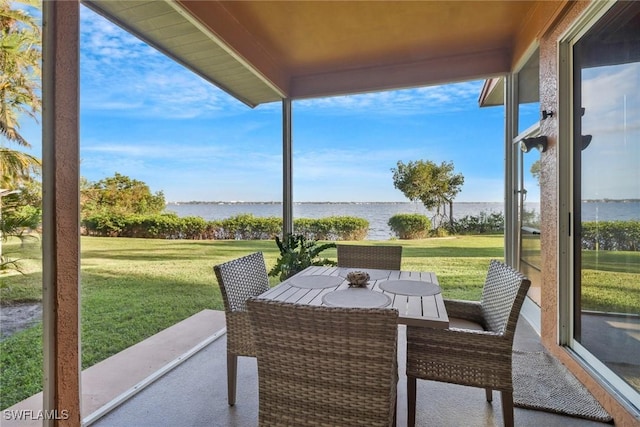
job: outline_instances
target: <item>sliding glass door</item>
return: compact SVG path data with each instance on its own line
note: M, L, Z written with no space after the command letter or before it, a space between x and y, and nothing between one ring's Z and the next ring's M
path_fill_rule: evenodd
M640 2L620 2L613 6L577 39L573 45L573 205L573 348L637 407L640 388Z

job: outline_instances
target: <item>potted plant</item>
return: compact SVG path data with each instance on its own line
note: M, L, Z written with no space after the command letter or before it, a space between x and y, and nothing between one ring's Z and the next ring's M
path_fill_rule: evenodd
M336 247L335 243L318 244L317 240L313 239L306 239L305 235L297 234L287 234L282 241L276 236L275 241L280 251L280 255L275 265L269 272L269 276L279 276L280 280L283 281L310 266L320 266L324 265L335 266L336 262L326 258L320 258L319 254L326 249Z

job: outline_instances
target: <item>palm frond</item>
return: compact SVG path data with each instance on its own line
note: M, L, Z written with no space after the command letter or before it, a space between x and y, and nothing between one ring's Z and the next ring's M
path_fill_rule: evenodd
M41 63L42 56L41 47L41 30L39 21L29 14L28 9L14 6L14 2L40 9L40 2L33 0L23 0L11 2L7 0L0 0L0 66L1 70L0 77L0 135L10 141L28 147L30 143L19 133L20 125L17 117L24 116L35 118L41 109L40 87Z
M29 154L18 151L5 148L0 148L0 186L3 188L17 188L19 184L30 179L32 173L39 173L41 167L41 163L39 159Z

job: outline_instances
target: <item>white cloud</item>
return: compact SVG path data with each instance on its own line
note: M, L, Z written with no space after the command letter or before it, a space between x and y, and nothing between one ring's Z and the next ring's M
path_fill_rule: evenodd
M81 104L83 117L82 158L82 175L91 180L99 180L118 172L149 183L153 191L163 190L168 201L202 200L280 200L282 196L281 105L277 102L264 105L252 110L109 22L83 7L81 26ZM427 157L438 161L449 160L450 143L439 141L434 134L419 135L430 115L462 111L466 113L477 110L477 97L483 82L477 81L450 85L298 101L294 102L294 125L302 127L294 132L294 192L297 200L367 201L407 201L393 185L391 169L399 158L405 161ZM358 116L384 123L386 129L405 126L394 134L376 135ZM485 186L469 185L464 194L487 192L494 193L493 183ZM122 127L117 134L103 125L104 120ZM312 123L319 131L304 129L305 123ZM451 123L432 119L432 126ZM406 126L409 121L416 125L411 133ZM488 199L469 195L471 201Z
M433 86L410 89L343 96L295 101L295 109L344 114L364 113L392 115L399 114L418 114L422 115L446 112L459 111L465 104L469 108L477 109L477 98L482 86L482 81L476 81L438 86Z
M228 155L230 148L228 147L210 144L197 145L169 143L157 144L141 142L136 142L135 144L121 143L93 143L82 149L83 154L93 154L118 155L154 159L170 159L177 160L182 158L187 159L209 158L213 156L219 156Z
M366 179L375 182L382 179L391 182L392 173L391 168L396 166L396 158L401 157L416 157L416 149L397 150L379 149L374 148L364 151L358 148L352 150L326 148L328 149L299 151L294 153L294 179L301 181L312 181L320 179L340 180L341 185L345 185L344 179Z
M129 116L164 118L183 118L204 117L222 112L245 111L247 107L180 65L83 6L81 10L81 103L84 111L98 111L103 115L127 114Z

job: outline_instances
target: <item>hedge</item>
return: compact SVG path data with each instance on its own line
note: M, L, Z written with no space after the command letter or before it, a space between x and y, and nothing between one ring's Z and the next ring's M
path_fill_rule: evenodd
M629 220L627 221L594 221L582 223L582 235L581 244L583 249L590 250L633 251L640 251L640 221L636 220Z
M218 239L253 240L268 240L281 233L282 225L282 220L277 217L256 217L251 214L241 214L236 216L225 219L221 221L221 232Z
M369 227L369 222L362 218L346 216L334 216L317 219L310 219L304 218L294 219L294 230L296 234L301 234L308 240L362 240L366 237Z
M504 232L504 215L501 213L487 213L483 211L477 216L473 216L467 215L462 218L454 220L453 229L447 230L453 234L498 234Z
M207 221L200 217L179 217L173 213L151 215L131 215L127 216L103 214L93 215L82 220L82 234L91 236L205 240L268 240L281 235L282 229L282 219L277 217L256 217L251 214L242 214L222 220ZM640 251L640 221L635 220L627 221L603 221L583 222L581 247L587 250ZM325 240L365 240L369 227L369 222L362 218L346 216L334 216L317 219L299 218L294 220L295 233L304 235L306 239ZM394 233L401 239L415 239L427 237L431 228L431 222L426 216L417 214L397 214L390 218L388 223ZM453 232L459 234L474 234L503 232L504 222L502 214L487 214L483 212L479 217L468 216L455 221Z
M251 214L242 214L222 220L207 221L200 217L179 217L173 213L153 215L117 215L99 214L87 217L82 222L82 233L90 236L204 240L269 240L282 234L282 219L277 217L256 217ZM345 216L336 216L318 219L299 218L294 220L295 233L304 235L307 239L326 240L363 240L368 232L369 222L361 218Z
M99 214L83 219L82 224L82 234L93 236L116 237L156 238L169 239L190 239L194 240L213 239L220 234L220 223L215 221L208 222L201 218L192 216L180 218L175 214L139 215L130 215L126 216L118 215Z

